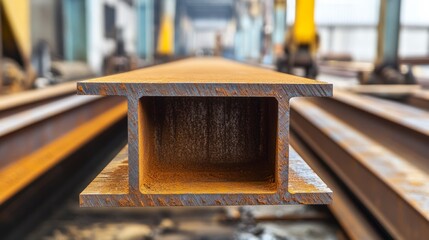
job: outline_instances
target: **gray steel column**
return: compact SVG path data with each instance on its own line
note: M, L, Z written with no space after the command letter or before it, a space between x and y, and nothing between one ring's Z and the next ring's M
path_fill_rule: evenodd
M381 0L380 5L380 10L378 30L378 35L377 56L376 65L385 64L391 66L397 66L398 62L399 35L400 29L400 14L401 0Z

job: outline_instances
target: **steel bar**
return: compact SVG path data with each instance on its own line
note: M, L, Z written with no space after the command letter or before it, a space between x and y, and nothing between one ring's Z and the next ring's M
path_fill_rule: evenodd
M366 135L388 147L394 153L406 159L414 165L424 170L429 172L429 165L427 159L429 155L429 150L427 147L429 143L429 127L427 123L429 120L429 113L426 111L395 102L368 96L361 96L336 90L334 98L330 101L323 100L314 102L332 114L339 116L351 126L364 132Z
M197 58L184 60L127 73L78 82L78 94L117 95L128 97L128 131L129 195L124 195L125 205L143 206L166 205L229 205L262 204L317 203L329 203L329 193L321 200L315 188L311 188L304 199L297 199L291 187L288 165L288 153L289 99L293 97L306 96L331 96L332 85L316 81L240 64L230 61L217 58ZM311 189L315 190L314 199L310 195ZM102 194L107 194L109 189L105 189Z
M0 206L49 169L52 168L68 155L70 155L80 147L89 141L104 130L126 116L126 102L121 103L113 106L110 110L106 110L82 124L68 132L54 141L42 147L36 151L18 160L12 162L0 169L0 194Z
M38 228L48 216L52 216L62 206L70 204L64 204L71 196L76 197L76 192L87 184L89 175L94 173L103 165L107 163L105 159L111 158L126 144L126 102L112 108L79 126L51 144L24 158L13 163L4 169L0 170L1 199L0 212L0 232L3 239L25 239L31 231Z
M102 98L96 97L86 98L82 98L78 96L70 96L30 109L0 119L0 155L2 156L0 160L0 168L1 168L35 151L53 141L79 125L89 120L113 106L125 100L118 98ZM20 149L18 151L12 149Z
M329 208L350 239L360 240L361 239L370 239L374 240L379 239L385 239L386 236L374 226L372 219L368 219L368 218L359 206L356 205L354 198L347 193L347 189L344 188L342 183L338 182L335 176L326 166L321 159L317 157L310 147L303 142L303 140L298 137L297 134L291 131L291 144L296 150L305 160L309 165L329 186L335 193L333 196L333 200L332 204L328 205Z
M19 112L30 109L67 96L74 94L76 89L76 82L68 82L45 88L32 90L1 96L0 97L0 118Z
M306 100L296 100L292 107L293 111L291 115L293 123L292 128L326 163L353 192L387 230L393 236L398 239L418 239L429 234L429 209L427 204L429 193L429 176L424 163L416 160L425 150L419 146L412 148L411 144L403 146L406 138L395 135L390 135L391 139L387 142L390 132L388 130L396 127L398 132L411 136L416 134L421 136L424 132L417 132L426 125L416 124L422 119L414 119L415 114L419 115L421 112L417 111L414 115L409 116L397 114L400 108L393 108L392 104L384 103L384 107L374 104L380 99L372 99L365 101L366 97L354 96L350 97L337 95L338 99L346 101L350 104L346 112L344 107L336 113L332 113L336 108L342 106L328 101L317 102ZM375 115L383 115L385 120L381 122L381 118L376 116L370 118L361 111L350 106L360 106L366 105L366 113L370 112ZM415 153L400 151L411 147ZM420 140L420 144L427 144L427 140ZM383 141L375 136L384 136ZM413 113L410 109L403 112ZM368 125L372 121L376 122L372 125ZM365 121L359 125L359 121ZM408 126L407 130L402 126Z

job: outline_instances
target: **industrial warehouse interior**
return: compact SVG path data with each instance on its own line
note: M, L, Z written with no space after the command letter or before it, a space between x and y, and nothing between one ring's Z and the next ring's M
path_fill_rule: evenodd
M0 239L83 240L264 240L429 239L429 13L429 1L423 0L34 0L0 0Z

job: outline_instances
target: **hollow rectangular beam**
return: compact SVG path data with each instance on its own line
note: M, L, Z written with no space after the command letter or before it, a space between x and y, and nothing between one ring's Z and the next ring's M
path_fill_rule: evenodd
M129 194L139 196L140 206L160 205L216 205L217 201L229 205L252 204L287 204L293 202L289 182L289 101L292 97L305 96L330 96L332 92L332 85L316 81L249 66L217 58L194 58L121 74L84 81L78 83L78 94L119 95L128 97L128 182ZM168 200L168 204L153 200L160 197Z

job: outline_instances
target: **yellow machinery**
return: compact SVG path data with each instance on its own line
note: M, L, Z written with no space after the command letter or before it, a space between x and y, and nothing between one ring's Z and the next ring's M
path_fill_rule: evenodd
M30 30L30 15L29 10L30 0L0 0L0 11L1 35L0 62L0 84L1 92L10 92L17 91L31 87L35 76L34 72L31 67L31 62L30 57L31 53Z
M295 22L287 34L284 47L284 55L277 59L277 70L282 72L293 73L293 69L297 67L303 68L305 72L305 76L311 78L315 78L317 74L316 54L319 44L319 39L316 28L314 17L315 0L296 0L295 18Z
M158 40L157 53L160 56L170 56L174 54L174 29L175 7L175 0L164 0L162 7L162 13L160 31Z

